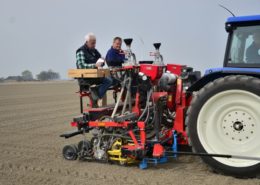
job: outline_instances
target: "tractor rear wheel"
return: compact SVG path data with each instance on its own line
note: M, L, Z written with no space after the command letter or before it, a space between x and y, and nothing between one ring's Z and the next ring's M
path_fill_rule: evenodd
M187 112L186 120L187 132L189 138L189 142L195 152L223 154L258 157L260 156L260 79L253 77L241 75L233 75L231 76L223 77L211 82L194 94L191 104ZM213 168L213 170L220 173L237 177L254 177L260 173L260 161L246 160L230 158L210 157L202 157L203 161Z

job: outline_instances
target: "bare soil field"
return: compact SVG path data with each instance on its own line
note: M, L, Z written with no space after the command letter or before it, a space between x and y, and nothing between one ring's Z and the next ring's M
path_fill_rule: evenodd
M147 170L140 170L137 166L125 167L114 165L91 162L71 161L64 160L61 154L62 147L66 144L75 143L80 140L80 136L68 140L58 137L61 133L71 130L69 123L73 116L79 115L79 100L75 93L78 88L76 82L58 82L56 83L30 83L4 84L0 85L0 185L75 185L102 184L111 185L122 184L167 185L174 184L178 185L187 184L198 184L219 185L226 184L239 185L243 184L250 185L260 185L260 179L238 179L213 173L211 170L196 157L181 157L166 164L148 168Z

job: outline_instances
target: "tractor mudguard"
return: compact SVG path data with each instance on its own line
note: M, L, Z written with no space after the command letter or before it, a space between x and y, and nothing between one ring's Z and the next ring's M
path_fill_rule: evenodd
M255 77L260 78L260 68L237 68L227 67L224 67L220 68L212 68L208 69L205 71L205 75L200 79L188 88L187 92L192 92L197 91L204 87L207 84L221 77L223 77L231 75L244 75L251 76Z

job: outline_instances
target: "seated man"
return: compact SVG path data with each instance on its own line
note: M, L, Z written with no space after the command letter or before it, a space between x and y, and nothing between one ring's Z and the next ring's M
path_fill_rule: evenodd
M76 52L76 56L77 62L76 61L77 67L77 68L81 69L96 68L101 67L102 63L103 62L100 62L97 63L98 59L99 61L103 59L101 59L101 54L99 53L97 49L95 49L96 43L96 38L94 34L90 33L86 35L85 40L85 44L79 48ZM93 107L97 107L97 103L98 99L103 97L105 94L107 90L112 84L112 82L113 82L111 78L103 78L101 83L98 89L91 89L91 96L93 103Z
M111 67L121 67L125 60L125 55L121 48L122 43L122 39L119 37L115 37L113 40L113 44L111 48L108 51L106 57L106 61L108 66Z
M253 36L253 43L247 48L246 53L246 59L247 63L260 63L260 29L259 32L254 33Z
M108 51L106 57L106 62L108 66L113 67L122 67L122 65L125 61L126 60L124 51L121 49L122 43L122 39L120 37L116 37L113 39L113 43L112 46ZM131 89L132 97L134 97L137 89L136 86L137 82L137 78L133 78L132 80ZM116 80L113 80L113 83L116 83Z

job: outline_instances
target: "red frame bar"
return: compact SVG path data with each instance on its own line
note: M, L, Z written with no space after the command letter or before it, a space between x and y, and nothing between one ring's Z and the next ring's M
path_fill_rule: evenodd
M187 135L185 129L185 111L188 106L189 106L191 99L191 97L190 96L187 100L187 96L186 92L183 92L183 86L182 81L179 77L177 80L177 84L175 100L176 104L176 117L175 117L173 129L182 135L182 137L179 137L178 143L181 144L187 145L188 144L188 140Z

